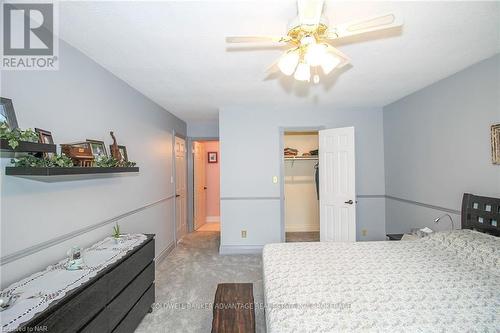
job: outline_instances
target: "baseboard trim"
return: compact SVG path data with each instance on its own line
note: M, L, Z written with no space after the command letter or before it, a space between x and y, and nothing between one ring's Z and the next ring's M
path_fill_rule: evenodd
M177 242L173 241L155 258L155 264L157 265L159 264L166 259L167 256L172 252L176 245L176 243Z
M173 198L176 195L171 195L167 197L143 206L138 208L100 222L74 231L24 249L11 253L0 258L0 266L17 260L61 243L73 238L118 221L124 218L142 211L162 203Z
M221 245L219 249L219 254L222 255L248 254L258 254L262 253L263 245Z
M206 219L206 223L215 223L220 222L220 216L207 216Z

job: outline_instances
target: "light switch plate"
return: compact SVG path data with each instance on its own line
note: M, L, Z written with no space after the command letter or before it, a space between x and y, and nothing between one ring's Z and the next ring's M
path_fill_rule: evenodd
M276 184L278 183L278 177L277 176L273 176L272 181L275 185Z
M241 236L242 238L246 238L247 236L247 231L246 230L242 230L241 232Z

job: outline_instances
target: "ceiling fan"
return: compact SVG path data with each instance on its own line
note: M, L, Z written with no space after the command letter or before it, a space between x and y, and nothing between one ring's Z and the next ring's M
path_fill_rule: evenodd
M350 63L349 57L328 43L332 41L369 32L402 26L403 22L391 13L386 14L362 20L338 25L330 28L327 18L322 14L323 10L324 0L297 0L298 16L290 22L286 36L242 36L226 37L226 43L259 43L264 42L288 44L291 48L286 51L275 63L284 75L289 76L293 75L296 80L309 82L311 78L311 68L316 74L312 76L315 83L319 82L318 70L320 67L326 76L336 68L340 68Z

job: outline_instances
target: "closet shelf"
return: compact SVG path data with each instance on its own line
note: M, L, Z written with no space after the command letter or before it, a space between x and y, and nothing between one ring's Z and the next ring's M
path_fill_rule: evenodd
M313 157L302 157L298 156L300 157L286 157L283 159L288 160L293 160L291 161L298 160L318 160L318 157L317 156Z

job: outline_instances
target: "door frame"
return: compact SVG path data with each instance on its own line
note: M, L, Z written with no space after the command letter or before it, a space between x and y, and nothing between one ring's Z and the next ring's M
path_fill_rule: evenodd
M281 242L286 242L285 217L285 171L284 169L285 165L284 154L283 154L285 146L284 145L284 138L285 132L296 132L319 131L327 128L323 125L319 126L301 126L295 127L291 126L283 127L279 127L279 153L278 151L280 157L279 161L279 173L280 195L280 218L281 238Z
M172 196L173 200L173 213L174 239L175 247L177 244L177 213L176 197L177 183L177 175L176 156L175 145L176 137L184 140L186 145L187 145L188 140L187 136L180 133L176 133L175 128L172 132L172 175L171 175L173 182L170 183L173 184L173 192ZM186 199L188 199L188 195L187 186L189 184L186 184ZM187 229L189 233L189 223L187 220ZM188 202L186 202L187 207Z
M189 233L194 231L194 161L192 147L193 142L198 141L219 141L220 146L220 141L218 136L216 137L188 137L186 142L188 151L187 164L187 215L188 231ZM220 159L219 164L220 166Z

